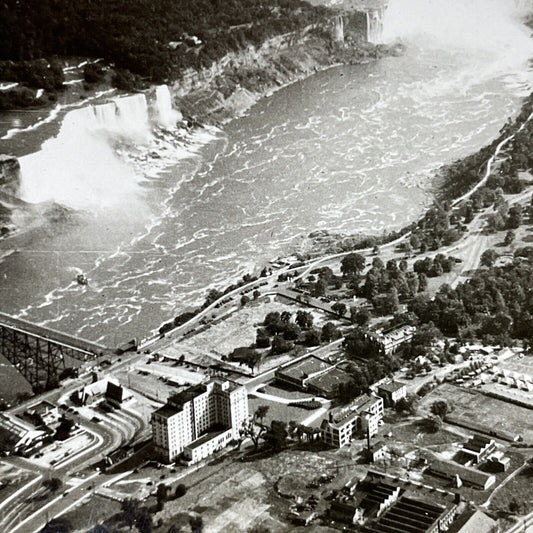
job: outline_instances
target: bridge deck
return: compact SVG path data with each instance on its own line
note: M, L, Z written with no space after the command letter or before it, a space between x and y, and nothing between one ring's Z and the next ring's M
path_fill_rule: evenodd
M110 349L101 344L60 332L53 329L40 326L11 316L0 312L0 325L26 333L32 336L47 340L85 353L99 355Z

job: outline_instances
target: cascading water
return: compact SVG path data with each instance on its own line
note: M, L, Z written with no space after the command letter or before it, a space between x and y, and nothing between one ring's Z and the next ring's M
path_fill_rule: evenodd
M98 105L90 106L67 113L64 118L58 136L46 141L39 152L20 158L21 170L21 199L31 203L53 201L74 209L87 209L104 208L117 204L136 191L142 176L116 153L117 146L133 147L137 150L144 145L148 146L153 140L149 117L149 106L145 94L135 94ZM172 108L168 86L157 87L154 105L157 111L156 122L167 128L175 127L180 114Z
M160 125L166 128L170 128L175 127L177 121L182 119L181 113L173 108L171 95L167 85L161 85L156 88L156 96L155 105L157 114L158 122Z

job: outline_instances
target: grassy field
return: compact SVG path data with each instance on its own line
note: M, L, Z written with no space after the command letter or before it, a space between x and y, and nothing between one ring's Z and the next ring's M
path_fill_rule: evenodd
M438 399L447 399L454 408L453 415L466 422L471 421L485 426L489 429L496 429L520 435L528 442L533 442L533 418L531 410L503 401L491 398L475 392L470 392L450 384L443 384L426 396L421 403L421 407L428 409L433 402Z
M253 414L258 407L264 405L269 407L269 410L265 419L265 423L269 424L273 420L280 420L288 423L292 420L299 422L301 422L306 418L313 414L314 410L310 410L279 403L259 398L248 397L249 412Z
M490 509L502 514L509 512L514 509L514 514L527 514L533 511L533 494L531 491L533 480L533 467L529 466L523 469L497 492L491 502ZM517 505L518 510L515 510L514 505Z

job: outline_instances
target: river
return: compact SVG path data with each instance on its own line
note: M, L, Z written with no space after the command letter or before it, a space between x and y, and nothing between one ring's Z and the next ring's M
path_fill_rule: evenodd
M507 119L518 111L522 97L530 92L532 76L525 60L510 49L496 56L492 50L472 48L460 51L448 46L428 46L411 42L405 54L366 64L333 68L281 89L253 106L245 116L234 120L222 129L198 130L190 156L172 159L172 150L183 150L183 143L160 131L150 157L121 148L117 157L143 175L131 187L115 189L109 175L93 191L62 177L62 191L73 183L70 197L77 199L67 212L57 210L45 223L1 243L0 254L7 253L0 264L1 310L60 330L112 344L135 337L143 337L186 308L201 302L210 287L222 288L271 259L291 253L304 245L304 236L317 229L378 234L402 226L418 217L432 201L436 171L441 165L473 152L493 139ZM75 277L81 270L90 278L89 286L77 285ZM90 165L100 154L86 155L83 165ZM161 172L148 171L156 162ZM38 195L50 189L42 184ZM76 162L76 152L67 155Z

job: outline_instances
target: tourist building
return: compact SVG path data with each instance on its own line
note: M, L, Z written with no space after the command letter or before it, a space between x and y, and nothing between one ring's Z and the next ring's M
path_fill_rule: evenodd
M246 391L244 387L232 382L215 378L206 383L196 385L170 397L165 405L154 412L151 419L154 446L156 453L170 463L182 454L185 461L192 463L197 462L227 445L231 440L239 438L239 431L248 416L248 405Z
M321 427L323 440L329 445L340 448L346 445L353 439L357 437L373 436L377 434L380 423L383 417L383 412L384 406L382 398L365 394L355 399L352 403L345 407L330 411L328 419L323 421Z

